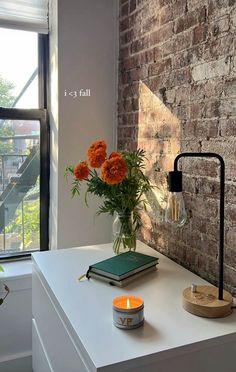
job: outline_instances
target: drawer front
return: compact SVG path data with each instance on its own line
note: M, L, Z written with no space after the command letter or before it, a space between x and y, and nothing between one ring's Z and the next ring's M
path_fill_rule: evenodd
M35 270L33 269L32 281L33 297L33 317L34 317L44 346L52 367L55 372L63 372L67 371L74 372L87 372L89 371L83 361L79 351L75 345L74 342L69 333L55 306L51 300L41 280Z
M32 343L33 363L33 371L36 372L54 372L51 366L47 355L38 330L37 327L35 320L33 318L32 323Z

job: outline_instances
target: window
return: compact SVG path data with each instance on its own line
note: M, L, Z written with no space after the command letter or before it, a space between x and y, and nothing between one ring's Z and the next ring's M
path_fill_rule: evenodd
M42 30L37 21L26 22L29 17L22 17L22 9L19 13L20 17L16 19L9 15L5 9L16 1L9 0L0 3L0 40L1 48L0 71L0 259L23 257L36 250L48 250L48 220L49 186L49 134L47 108L47 93L46 89L47 75L47 62L48 36L41 34ZM30 13L31 18L33 13L31 4ZM43 0L37 1L46 4Z

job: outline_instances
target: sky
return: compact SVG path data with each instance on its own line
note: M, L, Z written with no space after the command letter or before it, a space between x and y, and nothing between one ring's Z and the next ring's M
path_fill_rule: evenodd
M14 84L15 88L12 92L14 96L18 95L34 71L38 64L38 57L37 34L38 33L0 28L0 75ZM21 108L38 108L38 83L36 78L31 85L23 97L21 98L16 107Z

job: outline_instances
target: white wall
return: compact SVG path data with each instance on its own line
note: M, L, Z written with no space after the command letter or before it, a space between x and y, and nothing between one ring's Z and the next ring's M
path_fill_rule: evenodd
M107 141L109 150L114 148L114 138L116 119L116 83L117 37L116 33L117 15L117 0L58 0L58 23L52 26L50 54L55 57L50 61L57 60L57 45L58 47L58 70L55 62L51 62L51 78L55 87L51 90L52 110L53 114L52 131L51 189L50 230L50 244L52 249L100 243L105 243L111 241L111 218L107 216L94 217L100 201L93 199L89 200L89 209L84 205L84 196L72 200L69 191L70 186L65 182L64 175L65 164L73 164L85 158L88 145L95 139L102 138ZM76 98L64 95L67 89L67 94L71 91L78 91L82 88L91 90L91 96ZM55 99L58 93L58 107ZM55 83L58 75L58 87ZM53 8L55 8L55 1L53 1Z

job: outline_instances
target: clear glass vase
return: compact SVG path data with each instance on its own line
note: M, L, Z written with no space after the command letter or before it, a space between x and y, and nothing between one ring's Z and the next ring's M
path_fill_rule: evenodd
M133 218L133 213L117 213L116 217L113 223L113 250L115 254L118 254L126 252L131 250L135 250L136 248L136 235L134 223Z

